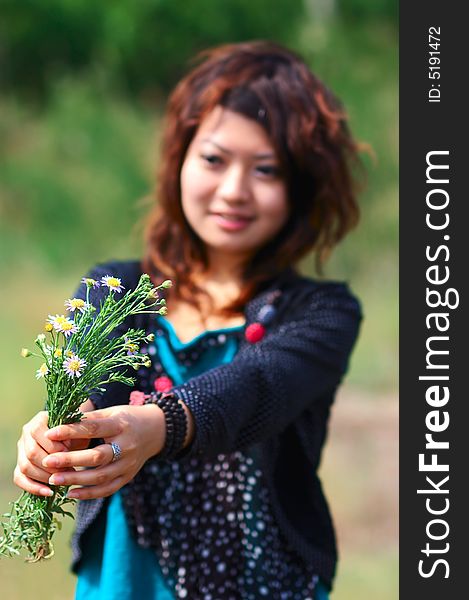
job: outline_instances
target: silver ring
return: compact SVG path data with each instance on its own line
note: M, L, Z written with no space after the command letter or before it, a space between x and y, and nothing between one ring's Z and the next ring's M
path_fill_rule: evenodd
M110 462L115 462L121 458L122 452L121 448L117 443L111 442L110 444L113 454L112 461Z

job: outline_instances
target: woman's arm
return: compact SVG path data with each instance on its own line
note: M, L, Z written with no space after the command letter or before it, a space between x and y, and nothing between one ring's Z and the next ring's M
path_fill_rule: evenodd
M357 335L361 315L358 303L345 286L329 284L312 291L304 302L298 305L259 343L245 346L231 363L213 369L174 389L185 405L190 429L184 445L188 446L185 456L195 454L208 456L236 450L268 438L285 429L304 409L313 407L316 400L334 391L346 370L350 353ZM93 412L81 423L59 427L44 434L48 441L69 443L76 439L104 438L105 444L80 452L57 453L42 459L42 468L57 471L49 481L54 484L87 486L75 491L71 495L83 499L100 497L112 494L133 477L148 458L158 454L165 444L165 426L163 412L155 405L137 406L114 406ZM118 443L122 449L122 458L114 463L110 442ZM57 472L79 466L96 467L85 471ZM109 389L101 401L108 402L111 398Z
M231 363L211 370L175 388L175 392L186 404L193 415L195 424L195 437L188 454L213 455L232 451L266 439L283 430L299 416L304 409L313 407L316 400L334 391L340 382L347 368L350 353L357 337L361 315L358 302L343 284L323 284L310 292L302 303L298 305L258 343L244 346Z

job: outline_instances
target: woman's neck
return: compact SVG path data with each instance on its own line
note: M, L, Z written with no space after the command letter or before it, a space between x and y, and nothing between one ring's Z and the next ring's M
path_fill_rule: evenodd
M234 301L239 295L243 287L243 273L245 262L238 257L234 257L230 255L214 254L209 257L209 265L207 269L193 274L192 278L195 284L205 291L213 300L215 307L219 308L227 305Z
M214 309L219 309L230 304L239 297L242 287L242 283L240 279L232 277L228 274L216 273L205 273L193 277L194 283L205 292L206 292L212 301Z
M171 323L181 341L187 342L204 331L243 325L245 320L243 313L228 315L221 310L233 303L239 296L242 289L242 280L223 270L207 270L192 274L192 281L207 294L200 295L198 307L194 306L190 301L176 298L168 298L168 314L167 318Z
M208 266L203 275L207 279L220 282L235 281L239 282L241 284L246 263L249 257L248 256L218 252L208 252Z

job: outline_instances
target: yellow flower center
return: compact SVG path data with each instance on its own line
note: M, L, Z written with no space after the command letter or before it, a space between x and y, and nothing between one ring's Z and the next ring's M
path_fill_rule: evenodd
M39 371L42 372L40 373L44 375L48 373L48 368L46 364L44 363L40 366Z
M109 277L107 280L107 284L112 287L119 287L120 285L120 280L114 277Z
M64 321L60 323L60 327L62 330L63 331L70 331L74 326L73 322L68 321L64 320Z
M81 366L80 361L77 359L72 359L68 364L68 367L71 371L78 372Z
M77 309L83 308L85 305L85 301L81 299L75 298L70 300L70 306L71 306Z
M62 349L58 348L59 349L56 349L54 353L54 357L61 357L62 355Z

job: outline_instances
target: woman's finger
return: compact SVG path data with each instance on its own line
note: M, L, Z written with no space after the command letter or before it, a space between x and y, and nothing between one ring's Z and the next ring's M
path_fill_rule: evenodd
M38 444L34 438L30 437L22 437L18 444L18 449L19 459L23 455L30 462L34 465L41 467L42 465L42 461L47 454L43 448Z
M47 483L51 475L54 471L41 468L35 465L22 455L18 457L17 467L18 471L28 478L41 482Z
M62 441L76 439L85 439L113 437L119 435L122 431L122 424L121 420L115 417L111 418L107 417L96 417L96 413L90 413L92 418L87 417L78 423L67 425L61 425L51 429L46 432L46 437L51 440Z
M112 463L105 466L94 469L88 469L76 471L72 470L53 474L47 482L51 485L70 486L74 485L83 486L93 486L93 487L106 485L120 475L122 475L122 468L116 464Z
M64 453L57 453L46 456L43 460L42 465L48 469L54 469L53 473L60 469L68 469L74 467L101 467L112 462L114 455L110 444L101 444L91 449L72 451Z
M74 488L68 492L68 497L83 500L99 498L110 496L119 490L124 485L125 481L123 476L117 476L114 480L102 485L93 485L88 487Z
M23 426L22 437L24 439L32 439L43 448L45 452L50 453L55 452L59 452L66 449L66 447L61 441L54 441L50 439L45 435L48 430L48 413L45 411L40 411L33 419Z
M49 497L53 495L53 491L48 487L42 483L31 478L22 473L18 467L15 468L13 479L14 483L22 489L35 495L41 496L45 496Z
M48 455L41 446L36 443L34 439L30 438L22 439L18 442L18 464L22 472L35 479L47 481L48 478L47 471L51 474L54 470L48 469L44 462L44 460ZM44 477L34 476L43 472L44 471ZM60 449L57 453L63 453Z

